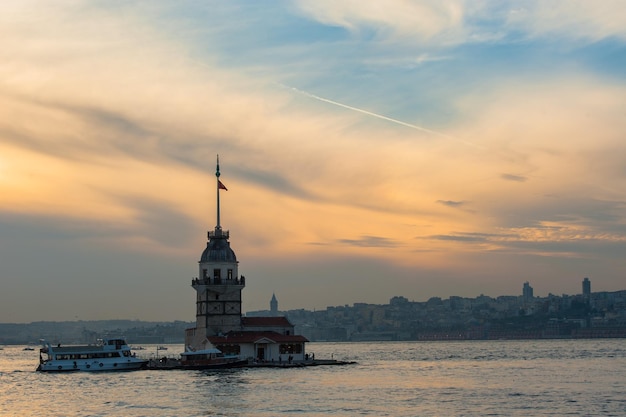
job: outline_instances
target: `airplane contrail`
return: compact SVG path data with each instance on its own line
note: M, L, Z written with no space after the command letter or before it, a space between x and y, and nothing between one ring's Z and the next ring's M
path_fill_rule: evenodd
M458 141L473 147L484 149L482 146L466 141L454 137L446 134L413 124L379 114L341 103L322 97L313 94L296 88L280 84L284 87L303 95L314 99L341 107L364 114L384 120L421 131L427 133L448 139Z

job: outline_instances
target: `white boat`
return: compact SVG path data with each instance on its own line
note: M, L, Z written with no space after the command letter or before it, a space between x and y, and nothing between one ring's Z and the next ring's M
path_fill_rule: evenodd
M60 344L53 346L49 343L44 341L44 346L40 350L40 363L37 370L44 372L89 371L123 371L136 370L146 366L148 360L137 358L123 339L107 339L99 340L97 344L85 345L70 345L64 346Z

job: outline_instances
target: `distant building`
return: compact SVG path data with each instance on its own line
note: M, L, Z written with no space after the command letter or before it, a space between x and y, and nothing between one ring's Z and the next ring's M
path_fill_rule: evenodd
M530 286L529 282L525 282L523 285L523 295L522 293L523 300L525 305L528 305L533 300L534 296L534 291L532 287Z
M587 304L589 304L591 299L591 282L589 278L585 277L582 282L582 291L583 301Z
M533 287L526 281L522 290L522 307L527 315L533 313L534 305L534 294Z
M219 158L216 171L217 185L217 224L214 230L208 232L208 241L199 261L199 277L192 280L192 286L196 292L196 326L185 331L185 349L195 351L205 349L214 346L228 354L237 354L243 357L252 357L259 360L286 360L290 357L296 360L305 359L305 344L308 340L304 336L294 335L294 327L286 317L256 317L252 318L242 317L242 292L246 283L245 277L238 274L238 261L229 241L229 232L222 229L220 222L220 189L227 190L220 181ZM272 312L277 311L277 302L273 296Z

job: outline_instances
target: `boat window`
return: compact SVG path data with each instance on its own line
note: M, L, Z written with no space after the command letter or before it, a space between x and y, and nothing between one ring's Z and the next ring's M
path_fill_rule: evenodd
M198 360L205 359L208 357L204 354L194 354L192 355L185 355L188 360Z

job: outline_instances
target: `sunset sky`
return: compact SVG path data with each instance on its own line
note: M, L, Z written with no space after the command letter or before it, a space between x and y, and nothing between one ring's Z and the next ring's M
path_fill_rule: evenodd
M433 296L519 295L526 280L539 296L581 293L581 279L590 277L593 291L626 290L626 39L626 8L623 1L554 0L550 1L454 0L185 1L3 0L0 11L0 322L112 319L195 320L195 293L191 286L209 231L216 225L215 160L220 155L221 180L229 189L221 193L221 218L246 279L244 311L267 309L274 292L282 309L319 309L358 302L384 304L395 295L422 302Z

